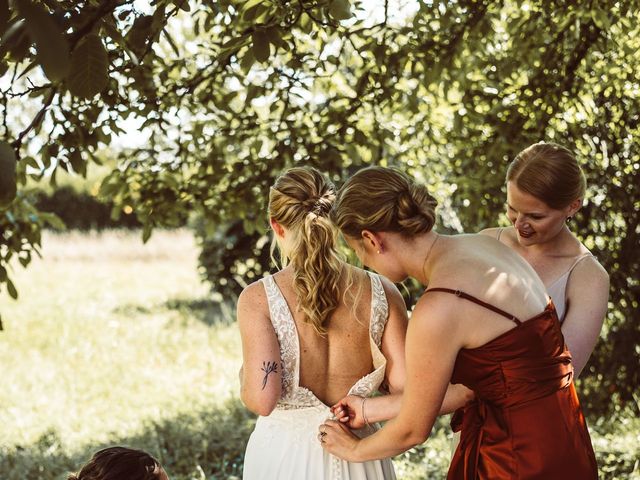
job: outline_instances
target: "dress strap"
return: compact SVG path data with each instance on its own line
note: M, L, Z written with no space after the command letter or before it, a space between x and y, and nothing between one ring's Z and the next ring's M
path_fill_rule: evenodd
M378 347L381 348L381 341L388 318L389 314L389 308L384 288L380 277L376 274L371 272L367 272L371 283L371 292L372 296L371 301L370 332L370 336Z
M522 322L518 318L490 304L459 290L455 290L447 288L432 288L427 290L423 293L434 292L441 292L450 293L470 301L488 309L505 317L513 321L519 326Z
M292 395L299 385L299 377L300 363L299 354L300 350L297 330L294 319L283 294L272 275L267 275L261 280L265 289L270 313L270 318L278 340L282 365L282 390L280 400L288 398Z
M571 273L572 271L577 265L579 263L583 260L588 257L593 257L593 255L591 252L587 252L580 255L576 258L574 262L569 269L567 273Z
M503 227L500 227L497 232L496 238L499 242L504 229Z

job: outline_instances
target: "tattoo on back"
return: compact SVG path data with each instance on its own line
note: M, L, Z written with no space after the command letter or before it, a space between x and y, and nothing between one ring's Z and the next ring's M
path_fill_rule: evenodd
M262 386L262 390L264 390L266 386L268 378L268 375L273 372L277 372L277 364L274 360L274 362L264 362L263 360L263 365L261 369L261 370L265 372L265 375L263 379Z

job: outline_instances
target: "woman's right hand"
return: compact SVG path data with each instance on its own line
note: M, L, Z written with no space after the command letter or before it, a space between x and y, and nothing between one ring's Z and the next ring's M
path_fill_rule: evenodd
M331 407L332 412L338 421L346 425L352 429L358 429L363 428L366 424L363 414L363 404L366 398L353 395L348 395Z

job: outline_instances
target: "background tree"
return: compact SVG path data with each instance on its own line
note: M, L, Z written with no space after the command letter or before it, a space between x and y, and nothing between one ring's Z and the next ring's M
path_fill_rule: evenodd
M576 231L612 275L611 307L604 334L583 383L590 405L601 410L626 404L637 390L640 328L632 316L638 307L638 138L640 46L638 1L566 2L535 0L525 2L473 0L455 1L380 2L374 10L363 2L344 0L154 0L141 11L134 0L92 1L0 0L0 70L2 91L0 101L0 282L16 297L7 267L14 256L26 267L41 241L41 228L60 223L56 217L38 211L24 186L28 177L54 182L59 169L85 174L88 163L101 161L95 153L125 131L138 127L141 139L134 148L121 148L116 167L104 180L101 193L114 202L114 217L125 208L134 210L143 224L143 239L148 239L155 227L180 225L188 215L194 216L202 246L202 270L217 292L227 297L269 268L264 204L270 185L281 170L299 162L316 166L338 180L366 164L399 165L434 188L443 206L441 215L445 230L476 231L495 223L504 203L504 172L509 159L524 147L540 139L553 140L577 151L588 178L587 203L575 220Z

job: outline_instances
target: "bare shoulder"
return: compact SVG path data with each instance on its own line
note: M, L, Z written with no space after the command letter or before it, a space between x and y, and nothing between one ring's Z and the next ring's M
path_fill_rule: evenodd
M249 312L267 315L268 313L268 303L265 289L261 280L258 280L245 287L238 298L237 304L238 320L242 321L242 319L250 317Z
M253 299L258 298L266 298L266 293L263 284L262 280L257 280L245 287L242 291L238 298L238 302L249 302Z
M571 275L571 282L588 284L592 286L597 285L595 284L609 286L609 274L599 262L595 256L588 256L583 260L578 262Z
M413 338L418 338L425 342L443 342L456 351L465 346L468 342L467 338L468 333L461 321L460 315L456 311L449 295L442 292L432 292L423 294L416 304L411 316L408 327Z
M506 227L494 227L485 229L479 232L479 234L489 236L512 248L517 247L518 243L516 236L514 226L508 226Z
M345 263L341 280L343 283L343 288L346 290L351 290L361 292L368 290L371 286L371 281L369 276L365 270L359 267Z
M412 319L420 318L429 322L440 323L451 325L456 322L449 321L457 317L456 310L451 298L457 298L446 292L430 292L426 290L416 304L412 313Z
M381 275L379 275L389 304L395 307L400 307L406 310L406 305L402 296L396 285L387 278Z
M497 238L498 234L502 228L500 227L490 227L492 228L487 228L482 230L478 233L482 235L486 235L495 238Z

